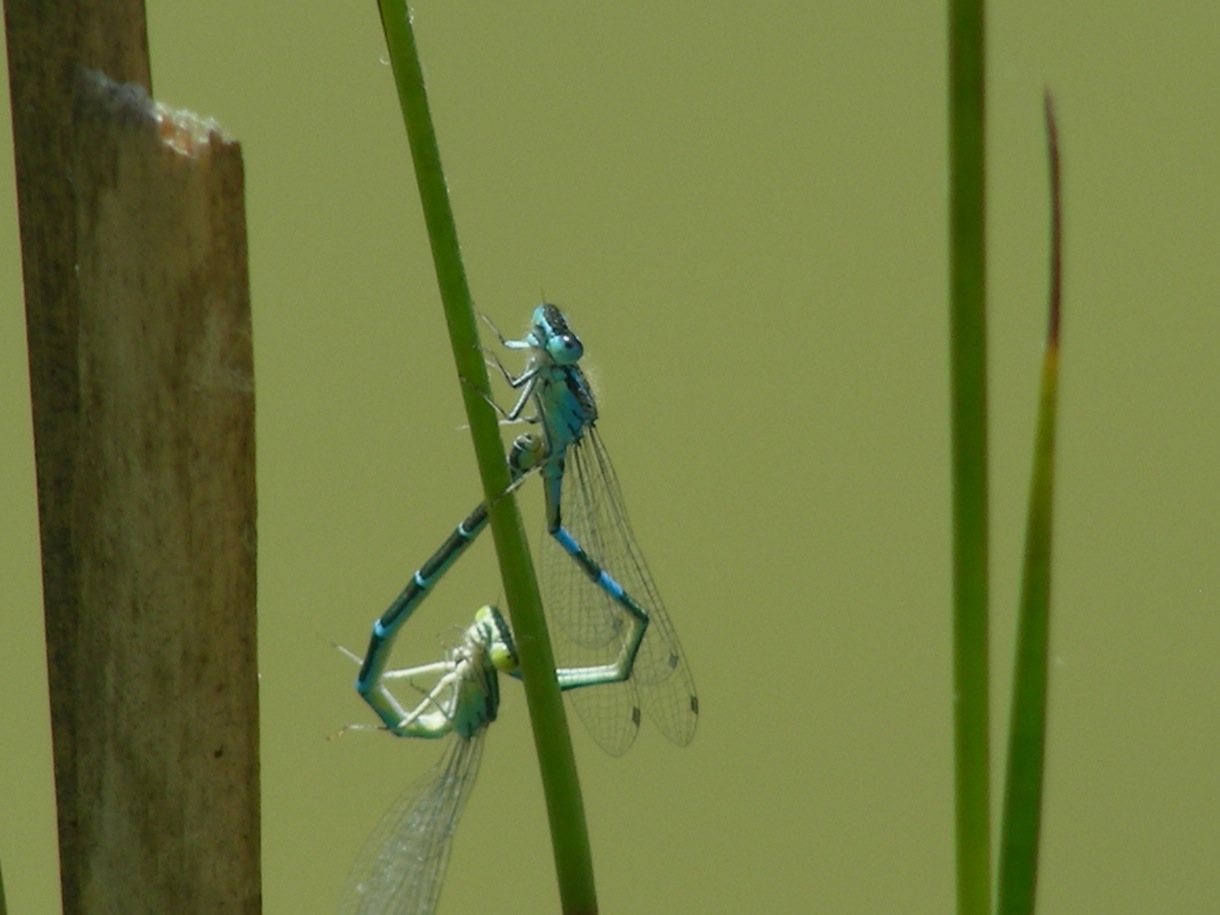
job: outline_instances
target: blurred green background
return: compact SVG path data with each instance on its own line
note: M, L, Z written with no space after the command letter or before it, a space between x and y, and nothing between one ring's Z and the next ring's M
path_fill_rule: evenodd
M611 760L574 724L604 912L943 913L952 909L946 260L946 15L942 4L716 2L700 4L418 3L419 40L476 304L508 332L520 331L541 295L564 306L585 343L632 520L686 647L700 690L703 723L693 746L678 751L647 724L629 755ZM996 771L998 777L1046 298L1047 196L1041 93L1056 91L1064 159L1066 287L1042 913L1207 912L1220 905L1220 481L1218 475L1220 156L1220 6L1093 2L992 4L989 25L990 283ZM479 494L377 15L372 3L254 3L148 4L155 97L214 117L244 144L257 377L264 886L267 913L330 912L356 850L397 793L435 760L441 747L355 732L327 741L343 724L373 720L351 690L353 668L327 641L363 649L371 621ZM0 856L13 915L53 912L58 898L34 480L14 189L9 177L0 196L0 722ZM451 862L441 912L557 910L551 857L522 694L510 683ZM412 622L394 660L431 661L499 587L489 539L476 547ZM12 176L11 127L4 94L0 174ZM523 498L538 531L540 494L531 483Z

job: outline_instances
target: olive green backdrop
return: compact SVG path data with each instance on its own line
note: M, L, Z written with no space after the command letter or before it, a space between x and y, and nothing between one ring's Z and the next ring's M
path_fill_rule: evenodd
M585 343L631 516L694 667L704 712L696 742L679 751L647 724L629 755L611 760L574 724L604 912L946 913L952 905L946 253L946 14L942 3L428 3L415 9L422 52L476 304L508 331L520 331L541 295L564 306ZM1047 205L1041 89L1055 87L1065 153L1066 285L1043 913L1213 912L1220 896L1220 483L1217 479L1220 313L1219 6L1094 2L991 5L989 99L995 710L998 773L1046 297ZM268 914L330 912L353 854L395 795L436 759L441 747L353 731L327 742L345 723L373 720L350 689L354 669L327 640L363 649L370 622L479 495L406 148L373 2L153 3L148 4L155 97L214 117L243 142L246 162L258 401L260 611L265 903ZM0 190L0 855L14 915L49 913L58 902L24 322L12 178ZM455 847L441 912L549 912L558 899L521 690L511 684ZM395 661L431 661L499 587L489 540L475 548L405 630ZM13 175L6 93L0 125L0 175ZM537 484L533 483L522 494L539 528Z

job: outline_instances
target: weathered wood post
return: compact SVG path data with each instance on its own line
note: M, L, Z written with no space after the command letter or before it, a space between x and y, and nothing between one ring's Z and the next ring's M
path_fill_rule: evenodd
M154 105L148 97L148 56L142 3L5 0L29 345L63 902L66 913L256 913L260 910L255 555L254 398L241 149L208 122Z

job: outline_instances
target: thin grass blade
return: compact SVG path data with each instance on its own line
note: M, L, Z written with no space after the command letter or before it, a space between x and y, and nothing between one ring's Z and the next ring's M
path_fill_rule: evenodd
M987 915L991 899L989 833L988 501L985 276L984 10L981 0L951 0L949 21L950 129L950 339L952 465L955 778L957 909L960 915Z
M404 0L379 0L378 6L406 127L445 313L486 499L491 507L490 518L517 645L546 798L562 906L566 915L586 915L597 911L591 856L584 810L566 716L554 674L555 663L542 612L539 591L516 502L512 495L501 497L510 484L497 418L488 400L489 384L433 124L430 113L411 16Z
M1043 364L1037 434L1027 520L1026 545L1019 616L1000 849L997 907L998 915L1032 915L1035 906L1043 788L1047 705L1054 463L1060 335L1062 253L1060 180L1057 130L1050 93L1045 98L1050 168L1051 202L1051 271L1048 332Z

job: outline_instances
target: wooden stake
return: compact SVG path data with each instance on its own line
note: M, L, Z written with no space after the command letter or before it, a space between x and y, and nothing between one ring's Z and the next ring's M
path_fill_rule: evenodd
M254 404L241 149L209 122L154 106L143 89L80 73L79 63L97 61L147 84L147 52L141 8L135 29L131 3L6 2L27 308L63 898L67 913L256 913L260 910L255 565Z

